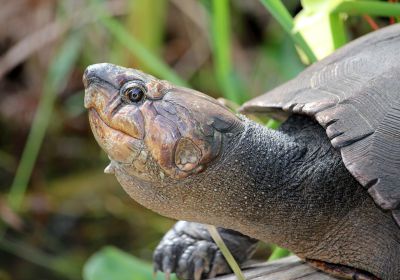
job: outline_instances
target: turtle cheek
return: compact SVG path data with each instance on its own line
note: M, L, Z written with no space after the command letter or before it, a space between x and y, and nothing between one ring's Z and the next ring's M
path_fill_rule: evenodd
M176 166L173 159L173 154L174 148L176 141L180 138L180 134L174 125L162 116L156 116L152 121L152 123L147 126L145 139L145 143L147 148L151 153L153 157L157 162L160 167L169 175L173 177L176 172Z
M167 175L175 179L182 179L200 172L206 168L219 153L221 144L221 134L205 122L196 118L196 112L192 112L190 104L184 107L180 106L173 106L173 103L163 103L159 101L157 102L145 102L141 107L142 115L144 118L146 133L144 139L145 144L154 159Z
M151 155L165 174L172 178L179 178L182 173L176 165L174 159L174 153L176 144L182 136L176 124L176 120L173 121L158 112L155 107L153 102L145 102L141 107L142 115L144 116L145 132L144 142L147 149Z
M143 116L140 110L136 106L132 105L124 106L112 117L112 126L134 138L139 140L143 140L145 135L144 120Z

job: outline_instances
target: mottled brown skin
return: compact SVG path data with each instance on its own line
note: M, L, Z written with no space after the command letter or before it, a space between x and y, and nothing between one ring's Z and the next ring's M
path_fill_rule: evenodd
M113 174L132 198L148 208L165 216L181 220L210 224L232 230L226 240L233 245L240 236L238 257L253 243L249 237L244 238L239 232L256 239L275 243L287 248L303 258L333 264L344 277L355 277L356 273L364 271L381 279L395 280L400 278L400 232L391 215L377 207L366 191L349 173L344 166L339 153L331 145L322 127L307 117L291 116L278 131L269 130L241 116L236 116L213 99L193 90L177 87L136 70L108 64L98 64L89 67L85 72L84 81L86 89L85 102L93 132L97 141L110 157L111 162L106 171ZM178 225L171 234L160 243L155 255L156 268L169 272L176 272L186 279L212 276L219 272L225 272L222 263L214 270L212 262L220 262L217 250L212 248L212 242L200 234L201 224L195 231ZM139 101L131 102L126 88L133 81L146 91ZM329 273L333 271L328 267L320 266ZM247 258L252 254L247 250L243 255ZM188 268L189 274L181 271L182 267ZM250 241L243 247L244 239Z

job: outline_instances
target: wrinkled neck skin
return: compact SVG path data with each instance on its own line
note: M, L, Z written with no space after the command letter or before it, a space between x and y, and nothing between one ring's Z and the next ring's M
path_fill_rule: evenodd
M339 153L332 148L322 128L310 120L301 126L295 122L304 122L304 118L291 120L279 131L272 131L244 118L244 127L234 133L224 134L222 151L218 158L202 173L180 180L173 180L166 177L161 184L153 185L125 175L120 166L116 172L117 178L129 194L141 204L161 214L172 218L210 224L232 229L261 240L278 244L289 249L301 257L325 261L354 267L368 271L383 279L396 279L400 274L399 264L393 263L400 258L400 238L399 231L389 214L383 212L375 206L365 190L356 182L343 165ZM293 127L302 127L300 131L293 131Z

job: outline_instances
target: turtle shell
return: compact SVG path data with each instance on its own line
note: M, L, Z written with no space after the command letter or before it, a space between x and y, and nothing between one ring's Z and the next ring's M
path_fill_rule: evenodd
M350 172L368 191L376 203L385 210L391 210L398 225L400 225L400 25L392 25L364 36L350 43L323 60L307 68L295 78L267 93L251 100L244 104L240 111L247 113L264 113L279 119L294 113L307 115L315 119L320 125L324 127L333 147L340 150L344 164Z

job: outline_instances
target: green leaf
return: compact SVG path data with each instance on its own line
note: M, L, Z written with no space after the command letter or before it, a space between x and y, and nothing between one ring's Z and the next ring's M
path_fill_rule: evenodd
M278 129L281 124L281 122L273 119L269 119L267 123L266 122L266 127L270 128L271 129Z
M312 50L303 37L299 32L295 30L295 26L292 18L290 14L286 8L280 0L260 0L261 2L278 22L279 22L285 31L291 36L293 40L301 50L307 59L307 62L312 63L318 60Z
M303 8L304 9L317 11L316 10L324 9L328 1L322 0L302 0L300 1Z
M271 261L283 258L284 257L289 256L291 254L289 250L276 246L273 251L272 253L268 259L268 261Z
M88 280L161 280L165 279L163 275L159 274L155 277L153 277L153 269L151 265L142 261L137 258L114 247L107 246L96 253L87 261L83 269L83 279ZM173 277L172 279L177 279Z
M379 1L371 1L349 0L342 0L336 7L333 11L337 13L341 12L350 15L361 15L366 14L374 16L400 16L400 3L394 3Z
M347 42L346 31L344 25L344 14L338 13L334 13L333 11L341 1L309 0L302 0L303 9L295 18L294 22L296 31L300 32L311 48L318 59L319 60L327 56Z

